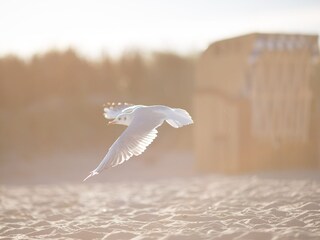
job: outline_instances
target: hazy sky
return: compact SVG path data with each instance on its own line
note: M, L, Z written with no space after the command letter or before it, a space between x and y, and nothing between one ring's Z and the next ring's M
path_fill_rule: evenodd
M283 32L320 34L320 0L246 0L242 1L222 0L161 0L155 1L145 0L10 0L0 0L0 55L15 53L27 58L36 52L42 52L50 48L64 49L72 46L84 54L91 57L99 57L104 52L116 56L127 50L133 49L148 50L172 50L183 54L203 50L213 41L225 38L252 32Z

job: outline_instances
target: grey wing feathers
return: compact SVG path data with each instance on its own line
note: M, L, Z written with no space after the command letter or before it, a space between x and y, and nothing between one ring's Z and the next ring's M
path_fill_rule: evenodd
M114 149L110 149L110 151L115 152L114 157L111 158L108 164L108 166L113 167L118 165L121 164L129 159L134 155L137 156L143 153L146 149L153 141L157 136L157 131L156 129L152 129L152 130L146 133L139 135L135 136L125 136L121 139L122 138L119 138L119 142L115 145L114 144Z
M143 123L142 119L137 119L133 121L114 143L110 148L108 152L97 168L90 173L90 174L84 181L90 177L100 173L103 169L116 166L130 159L133 155L137 156L143 153L146 149L153 141L157 136L157 132L156 128L163 123L159 120L144 122Z

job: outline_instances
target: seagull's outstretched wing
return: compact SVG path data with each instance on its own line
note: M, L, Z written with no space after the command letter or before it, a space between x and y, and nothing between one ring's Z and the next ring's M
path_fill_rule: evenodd
M159 117L153 115L148 117L144 116L136 116L129 126L127 128L114 143L110 148L108 152L104 158L96 169L92 171L88 177L84 179L84 181L93 176L100 173L103 169L116 166L130 159L133 155L137 156L144 152L146 148L150 145L157 136L157 132L156 128L163 123L163 119Z
M104 115L106 119L112 119L116 118L119 114L124 113L129 113L136 109L137 107L141 107L143 105L136 105L125 103L107 103L104 108Z

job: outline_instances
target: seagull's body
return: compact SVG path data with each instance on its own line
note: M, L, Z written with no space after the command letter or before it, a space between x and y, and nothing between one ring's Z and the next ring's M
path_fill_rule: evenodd
M157 128L165 121L173 127L178 128L187 125L192 124L193 122L192 118L186 110L159 105L152 106L121 104L117 105L113 103L104 108L104 116L108 119L114 119L108 123L111 124L119 124L128 126L125 130L109 149L106 155L96 169L92 170L89 176L84 179L84 181L93 176L100 173L103 170L107 168L116 166L130 159L133 155L137 156L143 153L145 150L157 136Z

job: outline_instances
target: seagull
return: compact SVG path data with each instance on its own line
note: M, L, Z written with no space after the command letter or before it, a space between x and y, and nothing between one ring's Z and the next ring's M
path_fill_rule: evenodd
M127 127L117 140L114 142L101 162L83 181L84 181L93 176L98 174L105 169L116 166L123 163L128 160L133 156L137 156L143 153L146 149L153 141L157 136L157 128L162 125L164 121L165 121L174 128L179 128L186 125L192 124L193 122L192 118L186 110L178 108L172 108L161 105L148 106L142 105L136 105L125 103L109 103L104 108L104 117L113 121L108 121L108 125L117 124L128 126Z

